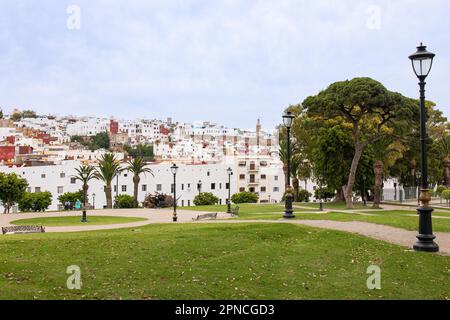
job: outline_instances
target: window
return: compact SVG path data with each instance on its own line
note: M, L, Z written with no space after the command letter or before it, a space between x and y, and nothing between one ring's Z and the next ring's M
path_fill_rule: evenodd
M260 164L260 166L266 167L268 165L267 161L261 161Z
M245 180L245 174L240 174L239 179L241 180Z
M261 192L264 193L266 192L266 187L261 187Z
M147 185L143 184L142 187L142 191L145 192L147 191Z
M117 187L118 186L114 185L114 192L117 192Z
M41 188L39 187L35 187L35 193L40 193L41 192Z
M246 166L246 162L244 161L240 161L239 164L240 167L245 167Z
M273 190L273 192L279 192L279 187L274 187Z
M188 205L190 208L191 204L190 200L188 200L188 201Z
M228 183L226 183L226 190L230 189L230 184Z
M208 178L210 176L210 172L208 170L207 174Z
M267 176L264 174L261 175L261 180L266 180Z
M46 174L41 174L41 178L44 179L46 178Z
M76 178L72 177L70 181L71 181L71 184L76 184Z
M242 187L238 190L241 192L245 192L245 187Z
M215 183L211 183L211 190L215 190L216 188L216 184Z
M126 192L127 190L127 186L126 185L122 185L122 192Z
M60 178L65 178L66 176L67 175L63 172L60 173Z
M32 188L30 187L28 187L27 190L28 193L31 193Z
M185 191L184 190L184 184L181 185L181 190Z
M280 180L278 178L278 176L274 176L274 180L276 181Z
M57 188L57 192L58 194L62 194L63 192L63 186L58 186Z
M157 184L156 187L157 191L162 191L162 185L161 184Z
M128 174L124 174L124 177L128 177Z

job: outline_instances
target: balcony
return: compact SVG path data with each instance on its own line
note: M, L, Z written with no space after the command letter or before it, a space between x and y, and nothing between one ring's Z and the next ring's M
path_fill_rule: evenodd
M260 179L258 178L253 178L255 179L250 178L248 179L247 180L247 184L250 185L259 185L260 181Z
M252 172L259 172L260 170L260 166L256 165L248 165L247 167L247 171Z

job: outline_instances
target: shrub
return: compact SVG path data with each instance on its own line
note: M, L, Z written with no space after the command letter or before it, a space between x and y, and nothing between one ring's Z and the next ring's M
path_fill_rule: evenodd
M162 193L158 193L154 194L147 195L143 203L143 207L146 208L165 208L172 207L174 203L173 198L171 195L161 194Z
M27 192L19 202L19 210L23 212L45 212L52 203L52 193L48 192L32 193Z
M73 210L74 206L78 199L81 202L83 202L83 191L81 190L77 191L79 192L74 192L72 193L68 192L63 194L58 197L58 200L64 207L67 201L69 204L69 208L65 208L68 209ZM88 199L86 199L86 202L88 202Z
M116 196L115 199L115 204L116 208L122 208L120 209L129 208L134 208L135 206L134 201L134 197L130 196L131 195L121 194L123 195Z
M330 199L330 200L334 198L336 194L334 189L328 187L324 187L320 188L319 187L315 189L315 194L314 194L316 199L320 199L327 201Z
M447 188L444 186L438 186L436 189L435 193L438 197L442 196L443 190L444 192Z
M302 202L309 202L310 200L310 196L311 198L312 194L306 190L303 189L299 191L299 201Z
M215 196L211 193L201 193L195 197L194 201L193 201L196 206L201 206L214 205L218 203L219 202L219 198Z
M258 195L256 193L248 192L242 192L240 193L234 194L231 198L231 199L234 204L253 203L257 203L259 199Z
M448 201L449 199L450 201L450 189L447 189L441 192L443 193L441 194L442 198Z

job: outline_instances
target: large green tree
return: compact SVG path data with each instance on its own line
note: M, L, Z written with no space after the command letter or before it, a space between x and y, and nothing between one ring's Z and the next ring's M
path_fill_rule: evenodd
M25 194L28 184L27 180L20 177L13 173L9 174L5 174L0 172L0 200L4 208L4 213L10 213L11 206L13 206L21 200Z
M350 130L354 148L353 156L346 184L342 186L347 208L353 208L353 193L359 164L364 151L368 146L376 142L384 136L391 134L396 123L412 117L417 106L412 100L402 96L401 94L389 91L379 82L369 78L355 78L355 79L334 83L317 95L309 97L302 103L310 117L322 119L337 119Z

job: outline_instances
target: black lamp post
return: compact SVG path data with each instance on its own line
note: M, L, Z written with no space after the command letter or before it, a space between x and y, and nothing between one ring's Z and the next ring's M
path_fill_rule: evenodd
M95 199L96 195L94 192L92 196L93 196L93 208L95 211Z
M425 46L422 44L417 48L417 52L409 56L409 58L412 62L413 69L419 80L420 92L420 126L421 148L421 192L419 200L420 200L421 204L418 209L419 217L419 233L417 237L418 241L414 244L414 250L418 251L433 252L439 252L439 247L434 241L435 237L432 231L432 214L433 210L429 204L431 197L429 192L428 177L427 141L428 137L426 128L427 116L425 106L425 91L426 79L431 70L435 54L427 51Z
M367 178L364 174L363 179L363 202L364 206L367 206L366 193L366 182Z
M287 170L285 196L285 209L284 218L289 219L295 218L293 211L293 207L292 205L293 201L293 197L290 179L291 167L290 169L291 155L290 136L290 132L292 125L293 121L295 117L289 110L283 116L283 123L287 130Z
M231 206L231 177L233 174L233 170L230 168L227 169L228 177L228 191L227 208L227 213L230 214L232 213Z
M176 175L179 168L176 164L173 164L171 168L170 168L174 178L173 191L173 222L177 222L177 207L176 188Z

